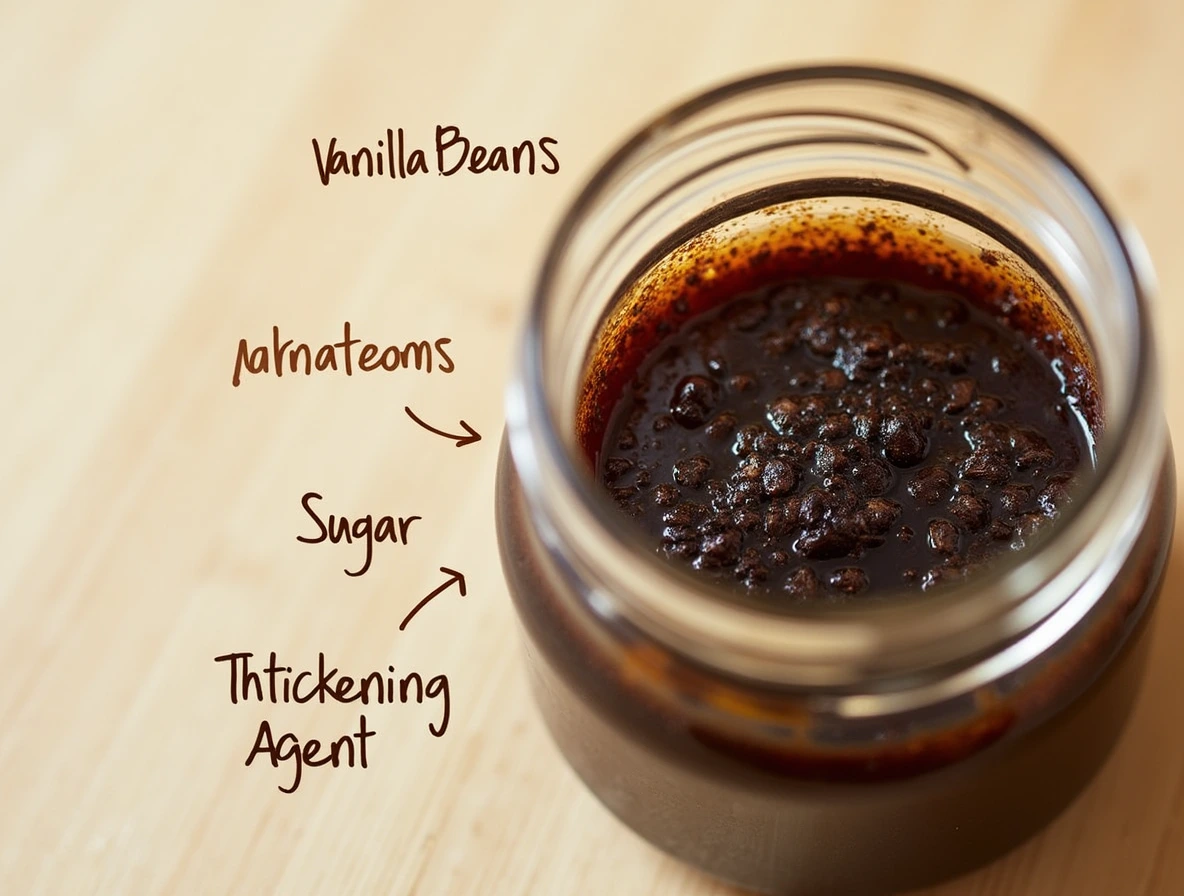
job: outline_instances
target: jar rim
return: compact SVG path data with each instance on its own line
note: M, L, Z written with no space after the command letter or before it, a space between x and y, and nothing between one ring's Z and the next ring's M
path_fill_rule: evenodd
M731 81L700 93L651 118L600 165L571 203L550 240L531 301L516 374L508 390L507 425L510 446L531 508L537 513L545 491L562 490L587 512L545 521L554 541L578 542L582 534L606 537L645 562L629 595L603 592L602 613L621 616L648 634L704 663L727 666L741 675L806 684L855 683L874 675L911 673L965 659L1018 637L1072 603L1072 614L1084 614L1101 593L1095 588L1037 597L1049 574L1076 561L1067 537L1084 509L1106 492L1114 494L1142 441L1163 437L1161 416L1139 405L1157 400L1157 371L1147 305L1150 269L1135 232L1122 230L1090 181L1054 144L1021 119L980 95L931 77L897 69L851 64L828 64L772 70ZM974 575L969 582L942 588L938 603L933 595L892 604L777 610L756 608L731 601L716 588L645 555L611 526L593 492L594 479L582 472L563 437L544 388L545 320L563 254L584 219L611 186L614 176L636 161L671 128L729 100L769 88L806 81L895 86L934 95L982 113L1042 155L1089 204L1090 228L1119 251L1120 277L1131 302L1137 346L1128 387L1117 399L1115 418L1105 423L1107 445L1075 503L1063 512L1051 534L1036 550L1024 552L1013 564L999 563ZM643 583L679 586L681 603L676 612L663 606ZM537 475L542 464L550 475L544 484ZM567 529L566 538L555 535L555 528Z

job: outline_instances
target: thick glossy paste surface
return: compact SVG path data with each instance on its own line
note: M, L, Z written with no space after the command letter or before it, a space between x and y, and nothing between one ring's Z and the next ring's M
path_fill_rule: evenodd
M1021 549L1065 507L1073 479L1092 457L1082 363L1060 332L1060 353L1049 351L1050 329L1033 327L1031 317L1008 316L1006 303L1019 304L1013 286L1002 304L953 276L943 282L930 265L924 277L899 278L910 270L886 257L851 252L852 266L865 276L878 262L891 278L843 277L840 257L822 274L806 270L775 275L776 263L752 267L695 309L668 289L668 314L617 358L615 400L604 406L594 451L596 473L621 511L637 522L657 553L721 582L793 600L863 596L906 588L927 588L960 577L1002 552Z

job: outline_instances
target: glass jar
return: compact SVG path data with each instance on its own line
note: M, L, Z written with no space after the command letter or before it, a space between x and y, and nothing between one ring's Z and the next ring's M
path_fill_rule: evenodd
M1050 821L1087 783L1119 736L1137 686L1174 519L1174 478L1147 306L1148 270L1135 235L1121 229L1078 169L1025 123L974 95L918 76L875 68L822 66L769 73L712 90L651 121L600 168L564 218L544 260L508 397L508 425L498 470L496 512L503 567L523 627L535 697L557 745L587 786L630 827L664 850L719 877L756 890L784 894L888 893L950 877L998 856ZM592 351L625 290L682 245L736 239L762 219L835 211L887 215L977 250L982 261L1029 279L1084 342L1098 382L1096 463L1045 540L957 585L917 598L787 610L732 601L646 550L603 493L577 440L579 401Z

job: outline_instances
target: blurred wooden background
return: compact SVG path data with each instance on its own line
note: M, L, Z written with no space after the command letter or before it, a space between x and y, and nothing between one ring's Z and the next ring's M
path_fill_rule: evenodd
M0 282L0 496L0 892L18 894L584 894L704 896L731 892L659 855L616 822L583 790L552 748L527 698L513 617L497 563L491 511L493 470L511 342L548 229L592 165L646 116L697 89L752 70L827 58L895 63L952 78L1009 104L1070 149L1144 235L1162 279L1158 303L1168 413L1178 437L1184 430L1182 191L1184 6L1174 0L1002 2L525 3L169 3L117 0L110 3L1 3ZM1183 556L1177 550L1159 617L1150 678L1128 734L1105 772L1065 817L1011 857L929 896L1173 896L1184 892ZM278 651L282 661L306 667L321 650L348 675L387 667L450 676L452 720L443 739L427 734L438 706L369 707L369 769L308 769L295 795L278 793L290 771L243 765L261 719L305 737L335 738L357 724L357 707L230 705L226 670L212 657L235 650ZM390 126L425 144L449 122L484 144L556 137L560 175L318 181L310 138L372 145ZM253 378L230 385L236 342L267 343L273 324L296 341L334 342L347 318L360 338L381 344L450 337L455 373ZM309 527L298 501L307 490L323 493L325 513L419 515L408 546L379 546L368 574L350 579L360 548L295 542ZM445 429L463 417L487 438L458 451L409 423L404 404ZM402 634L397 622L442 579L441 565L468 576L468 597L446 591Z

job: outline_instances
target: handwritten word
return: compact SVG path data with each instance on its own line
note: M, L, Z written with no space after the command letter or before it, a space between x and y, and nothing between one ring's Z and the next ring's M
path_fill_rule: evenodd
M474 143L454 125L436 126L433 157L437 174L449 177L463 171L474 174L493 172L534 175L537 169L542 174L556 174L559 170L559 161L553 150L559 143L554 138L544 137L536 141L525 140L511 147L497 145L489 147ZM319 141L313 137L312 146L321 183L327 187L333 175L346 174L355 177L387 176L392 179L404 179L431 171L428 152L421 148L408 148L403 128L394 131L388 128L384 139L379 139L374 149L364 146L351 153L337 147L337 137L332 137L323 152Z
M245 338L239 340L236 353L232 385L238 388L244 371L249 374L272 373L277 377L283 377L285 370L310 376L315 371L343 369L347 376L353 376L355 364L355 349L362 341L352 336L350 321L344 321L343 339L337 342L323 344L316 348L306 342L296 343L290 339L281 342L279 326L273 326L271 344L251 346ZM440 338L432 342L424 341L410 342L403 346L389 345L384 348L372 343L362 344L356 356L356 368L364 373L379 370L389 371L414 368L431 374L434 368L445 374L454 372L455 366L445 347L452 342L450 338Z
M363 540L365 544L365 556L363 564L355 571L350 571L348 567L343 570L348 576L356 577L365 574L371 566L375 542L388 542L395 544L407 545L409 531L412 523L423 518L419 516L402 517L380 516L376 522L371 514L356 518L352 523L347 517L330 514L326 523L312 506L312 501L323 501L323 496L315 492L306 492L301 499L302 506L320 532L315 537L296 535L297 541L308 544L318 544L327 541L334 544L344 541L350 545L356 540Z
M230 703L304 704L315 701L321 703L404 704L440 698L442 706L439 721L427 724L429 734L441 738L447 730L450 717L450 695L447 675L437 674L426 681L417 671L398 677L393 666L387 666L387 672L374 671L357 678L341 675L336 667L327 668L324 654L319 652L316 671L308 669L294 673L294 667L279 664L276 652L272 651L264 668L252 668L253 652L235 652L214 657L214 662L229 664ZM263 719L245 764L248 768L258 756L265 756L277 769L283 761L295 763L291 787L278 786L282 792L293 793L300 784L305 766L316 767L325 765L354 767L355 759L362 768L367 768L366 740L376 734L375 730L368 728L366 717L361 715L357 731L338 738L330 744L328 754L320 754L322 741L307 739L302 748L295 733L284 733L277 738L269 722Z
M354 737L357 737L360 767L367 768L366 739L377 732L366 728L366 715L360 715L358 732L345 735L335 740L330 746L328 755L316 758L323 743L317 739L308 739L302 749L299 740L293 733L285 733L276 740L268 720L262 720L254 745L244 765L250 767L256 756L262 754L270 760L273 767L279 768L281 762L294 760L295 768L292 784L287 788L277 785L280 792L293 793L299 787L305 766L317 767L329 764L336 768L342 764L341 753L347 752L346 765L351 768L355 766Z

